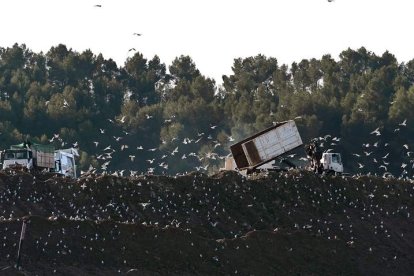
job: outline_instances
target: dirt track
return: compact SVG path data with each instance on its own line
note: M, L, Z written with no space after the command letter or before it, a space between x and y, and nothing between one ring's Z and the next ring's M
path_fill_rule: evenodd
M356 178L317 176L307 172L292 171L248 180L235 173L221 173L210 177L200 174L191 174L179 177L147 176L128 178L89 175L75 181L44 175L33 176L22 172L0 172L0 273L14 275L19 272L12 267L15 261L23 216L30 216L22 258L22 275L48 275L54 272L59 275L112 275L118 272L130 275L229 275L233 274L248 275L410 275L414 268L414 225L412 216L414 205L414 186L411 182L368 177Z

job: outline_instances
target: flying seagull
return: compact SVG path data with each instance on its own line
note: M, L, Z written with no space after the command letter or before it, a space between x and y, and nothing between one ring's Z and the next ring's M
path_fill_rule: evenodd
M103 6L99 4L93 6L95 7L99 7L99 8Z
M376 136L380 136L381 134L379 130L379 128L376 129L369 134L376 134Z
M399 123L399 126L407 126L406 122L407 124L407 119L406 119L401 123Z
M143 35L140 33L133 33L133 35L139 36Z

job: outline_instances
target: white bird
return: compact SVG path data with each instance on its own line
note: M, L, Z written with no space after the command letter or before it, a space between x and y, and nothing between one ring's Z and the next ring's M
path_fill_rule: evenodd
M129 148L129 146L124 144L122 145L121 146L121 151L123 151L125 149Z
M405 144L402 146L408 150L409 146L408 148L408 144Z
M404 128L407 124L405 123L407 123L407 119L406 119L401 123L399 123L399 126L404 126Z
M122 118L117 121L120 121L122 123L126 122L125 121L126 116L123 116Z
M150 202L146 202L144 203L139 203L143 208L144 210L148 205L152 204Z
M133 162L135 158L135 155L129 155L130 160Z
M359 163L358 162L359 169L363 168L365 166L363 164Z
M103 151L110 150L111 150L111 145L110 145L106 147Z
M376 129L369 134L376 134L377 136L381 135L380 130L379 132L379 128Z
M178 147L176 147L171 153L171 155L173 155L178 152Z

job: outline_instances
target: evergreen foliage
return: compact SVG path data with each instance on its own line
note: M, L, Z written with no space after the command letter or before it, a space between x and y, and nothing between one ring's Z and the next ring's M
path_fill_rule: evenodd
M47 53L34 53L24 45L16 44L9 48L0 48L0 141L3 149L29 138L37 142L54 144L58 148L71 147L74 143L81 151L80 166L83 171L92 166L100 170L103 163L111 162L107 170L126 169L140 172L173 173L203 169L214 171L223 166L223 159L229 152L228 146L277 122L296 118L304 143L318 136L325 146L343 154L346 170L353 172L363 172L357 164L366 163L364 170L379 173L385 172L379 166L386 162L387 169L397 175L412 175L413 157L409 150L414 147L414 60L400 64L390 52L378 56L362 47L356 50L348 49L342 52L337 62L328 54L319 59L302 60L289 65L279 64L276 58L259 55L252 57L234 59L233 74L223 77L223 85L218 87L214 80L203 76L190 56L178 56L167 69L157 55L148 60L139 52L127 59L123 66L119 66L112 60L93 53L89 50L79 53L61 44L51 48ZM381 129L381 137L371 133L377 128ZM326 138L341 137L340 141ZM389 158L381 158L389 153Z

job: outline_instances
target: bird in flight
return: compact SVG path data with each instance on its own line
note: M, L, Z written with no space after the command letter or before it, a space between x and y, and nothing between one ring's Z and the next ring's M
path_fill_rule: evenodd
M376 136L380 136L381 134L379 130L379 128L376 129L369 134L376 134Z
M406 122L407 124L407 119L406 119L401 123L399 123L399 126L407 126Z
M131 48L131 50L130 48L128 52L132 51L136 51L136 49L135 48Z
M335 0L328 0L328 2L333 2Z
M99 7L99 8L103 6L99 4L93 6L95 7Z
M65 98L64 101L63 107L69 107L69 105L67 101L66 100Z
M139 36L143 36L142 35L141 33L133 33L133 35Z

